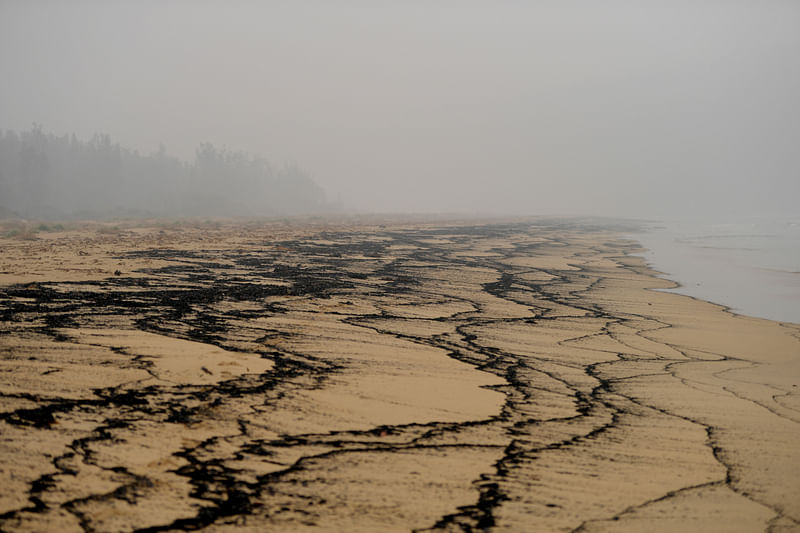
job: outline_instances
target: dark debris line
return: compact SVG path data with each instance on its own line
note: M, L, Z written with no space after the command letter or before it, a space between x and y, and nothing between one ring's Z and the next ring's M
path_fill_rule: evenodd
M57 330L102 321L104 317L130 316L141 330L237 349L226 341L230 321L282 313L280 304L264 302L267 298L298 296L321 299L365 291L375 293L374 279L384 281L379 294L410 295L418 288L418 271L404 267L405 260L437 266L478 266L496 271L499 280L482 286L488 294L516 302L510 291L527 291L542 301L580 309L589 317L616 320L599 309L583 305L568 286L588 273L584 271L551 271L554 281L532 283L514 276L525 269L507 267L493 257L455 257L423 240L434 237L447 238L462 247L483 238L504 238L536 229L517 224L384 232L379 234L327 233L320 237L337 243L328 245L304 241L285 241L259 252L155 250L133 252L130 257L169 260L175 265L146 271L147 278L114 277L104 281L75 283L41 283L0 289L0 332L13 335L23 322L37 318L37 331L63 341ZM518 376L531 363L518 355L481 346L468 331L470 326L487 324L485 317L452 317L462 338L455 341L413 336L413 341L447 349L453 357L505 378L507 399L501 413L492 419L464 424L432 424L418 428L384 426L367 431L352 431L334 435L287 436L280 442L261 443L254 439L243 452L268 455L264 447L324 443L336 454L362 450L388 451L426 446L423 439L435 433L456 432L470 424L496 424L509 434L509 443L493 470L477 480L477 501L456 510L429 527L434 530L488 531L495 523L495 509L510 497L503 484L521 461L533 461L541 448L531 447L515 436L519 430L543 422L521 414L521 407L532 398L531 384ZM139 417L188 424L201 418L197 408L185 407L180 400L160 401L161 390L153 387L123 392L112 388L96 390L92 400L35 400L42 406L5 413L0 418L11 424L49 428L58 414L84 409L100 415L114 407L122 414L108 419L90 437L71 442L69 457L92 463L87 441L112 439L109 429L123 427ZM212 444L207 442L179 453L189 464L176 471L190 480L193 496L204 503L195 516L138 531L197 530L223 519L228 520L258 512L258 497L269 493L271 485L304 466L301 462L252 482L242 482L219 461L199 459L203 448ZM179 387L176 392L183 397L222 404L229 398L251 396L256 403L268 405L292 387L320 387L336 366L304 355L265 350L262 355L275 361L273 370L256 378L234 379L212 387ZM33 483L29 495L30 506L0 515L0 528L23 512L43 512L47 506L41 498L55 475L71 475L63 456L53 459L54 471ZM598 384L588 396L561 380L574 394L577 418L593 419L596 410L616 410L603 399L613 386L594 374ZM112 493L91 498L136 500L137 487L148 481L121 470L128 481ZM607 430L616 423L616 412L609 424L598 418L591 430L549 447L567 446ZM418 247L397 261L381 262L391 244L410 244ZM260 307L257 311L219 311L215 306L222 302L248 302ZM80 501L70 501L63 507L77 516L86 531L93 531L90 519L80 513ZM392 444L375 442L375 435L418 435L409 441ZM499 251L506 256L537 253L545 244ZM552 318L532 308L532 319L544 321ZM348 259L357 256L369 259L355 263ZM357 316L349 322L360 325ZM289 285L267 285L271 281Z

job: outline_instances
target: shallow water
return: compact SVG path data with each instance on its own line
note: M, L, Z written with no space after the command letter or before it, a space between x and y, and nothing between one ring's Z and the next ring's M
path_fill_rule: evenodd
M659 221L650 225L647 230L634 236L648 250L640 255L667 278L680 283L680 287L669 290L727 306L737 313L780 321L800 323L800 216L794 217L753 217L723 220L684 219Z

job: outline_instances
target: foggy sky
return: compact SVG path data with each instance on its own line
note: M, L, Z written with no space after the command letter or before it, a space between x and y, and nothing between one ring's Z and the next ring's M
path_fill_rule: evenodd
M0 129L28 129L35 121L51 132L88 138L100 131L123 145L150 154L163 142L168 152L189 160L201 141L262 155L276 163L293 162L308 171L333 201L339 198L350 209L377 211L656 216L699 212L800 214L800 3L793 1L623 1L462 2L448 1L124 2L0 1Z

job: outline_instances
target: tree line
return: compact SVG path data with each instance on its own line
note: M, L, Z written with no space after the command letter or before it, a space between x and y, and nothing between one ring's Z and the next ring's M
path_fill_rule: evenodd
M264 159L244 152L219 149L208 143L201 144L196 151L194 161L184 162L166 153L163 144L156 153L145 155L112 142L108 135L96 135L86 142L73 135L58 136L43 132L41 126L35 124L28 132L0 131L0 211L10 211L22 216L40 218L175 215L188 216L243 216L312 213L325 209L323 192L306 173L292 165L274 166Z

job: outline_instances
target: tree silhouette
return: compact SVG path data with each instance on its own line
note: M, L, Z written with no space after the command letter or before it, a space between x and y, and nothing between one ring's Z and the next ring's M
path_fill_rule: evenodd
M268 215L317 212L324 206L324 194L312 179L296 166L288 166L278 169L262 158L204 143L197 148L194 161L185 163L168 154L162 143L153 154L143 155L112 142L109 136L98 134L88 141L81 141L74 134L60 137L43 132L41 125L34 124L31 130L23 132L0 131L0 207L31 217L53 218L74 216L161 215L233 216L240 215Z

